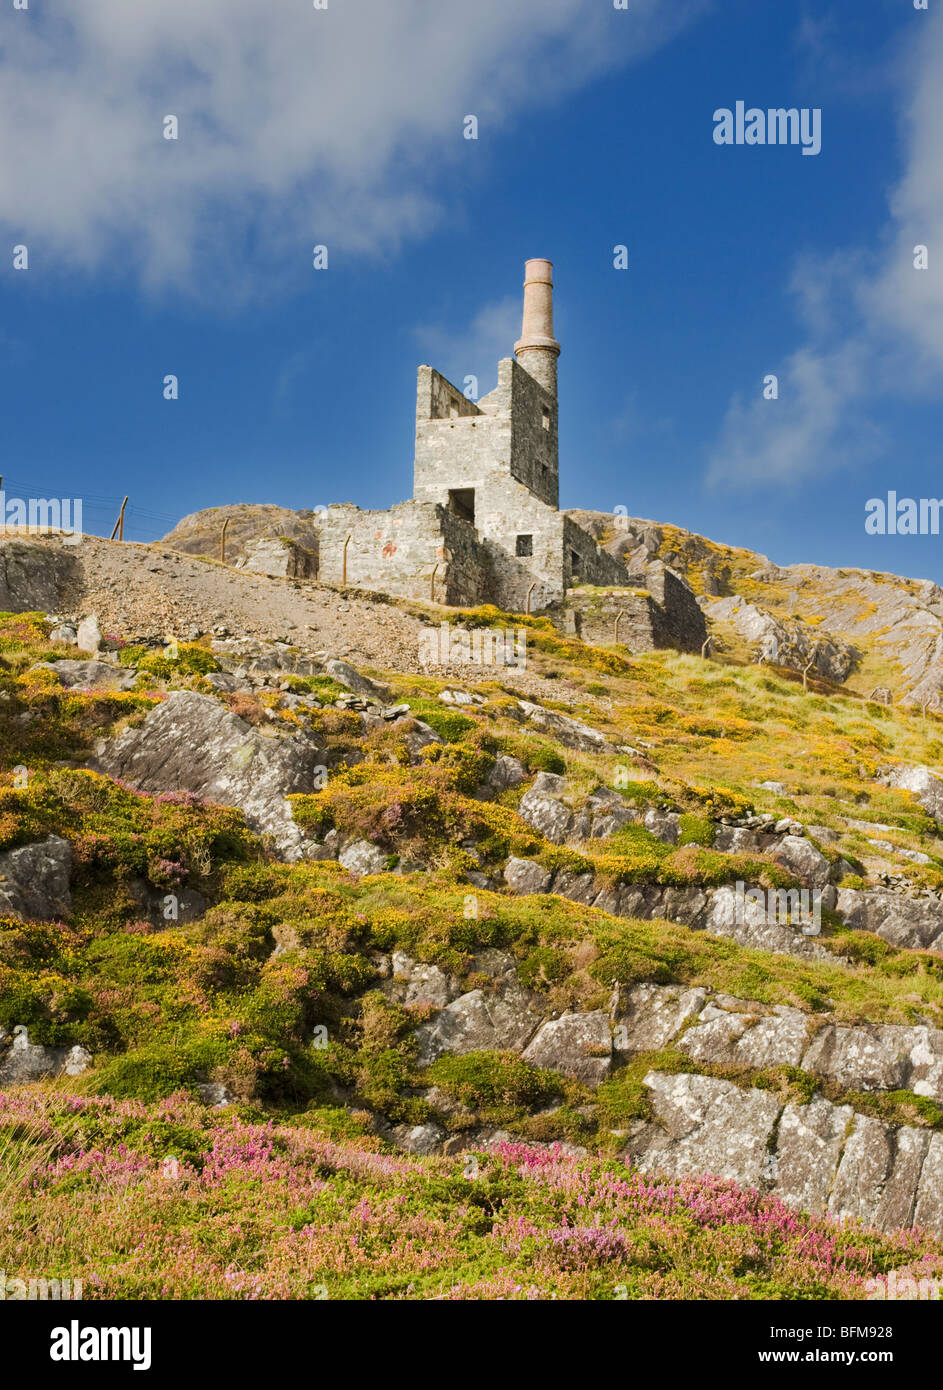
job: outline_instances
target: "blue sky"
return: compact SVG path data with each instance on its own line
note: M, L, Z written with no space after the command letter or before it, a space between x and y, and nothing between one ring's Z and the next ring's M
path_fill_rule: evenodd
M187 511L240 500L307 508L340 500L381 508L410 495L416 364L428 360L459 382L473 372L486 392L517 334L524 259L554 260L561 399L561 502L672 522L787 563L807 561L943 579L943 537L866 536L863 521L870 496L943 496L943 3L918 12L909 0L758 4L753 0L632 0L624 13L605 0L381 0L333 0L319 13L295 0L60 0L30 0L29 11L0 10L0 225L0 375L3 483L9 496L83 496L88 530L108 531L121 495L130 493L129 538L153 539ZM821 108L822 150L714 145L712 113L741 99L749 105ZM180 140L162 139L165 113L179 114ZM328 244L329 269L311 268L313 243ZM15 244L29 245L29 271L11 268ZM779 400L761 399L765 374L779 375ZM465 114L479 115L479 140L462 139ZM179 376L180 400L163 400L165 374ZM912 247L928 245L929 270L913 269ZM628 246L629 270L613 269L614 245Z

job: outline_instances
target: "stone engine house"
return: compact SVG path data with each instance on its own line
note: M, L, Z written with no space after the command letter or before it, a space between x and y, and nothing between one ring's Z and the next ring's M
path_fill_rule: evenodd
M413 498L386 511L363 511L352 504L332 505L319 521L318 580L331 586L369 589L461 608L490 603L510 612L547 610L565 631L584 634L594 641L619 641L639 652L669 645L696 652L707 636L702 612L685 581L658 563L631 577L623 563L598 545L595 538L559 507L557 360L561 349L553 335L552 262L537 259L526 261L522 331L512 356L499 361L497 387L475 403L428 364L418 368Z
M512 612L560 605L568 589L581 584L604 586L626 584L625 566L597 546L596 540L558 508L559 488L557 365L560 346L553 336L552 265L540 259L526 262L522 332L513 356L499 361L497 387L475 403L432 367L423 364L418 371L413 499L383 511L362 511L352 504L332 505L320 521L319 579L326 583L367 588L460 607L489 602Z

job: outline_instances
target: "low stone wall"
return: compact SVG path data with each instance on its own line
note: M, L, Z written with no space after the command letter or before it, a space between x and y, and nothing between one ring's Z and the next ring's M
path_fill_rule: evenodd
M699 652L708 634L703 614L690 587L675 573L659 562L647 567L644 573L628 577L628 582L601 592L573 591L567 594L565 604L555 619L564 631L578 633L585 641L598 645L620 644L637 653L671 647L680 651Z
M375 590L427 602L433 601L454 606L474 606L484 600L485 584L475 529L439 504L407 501L384 511L362 511L353 504L332 505L320 523L319 581L326 584Z

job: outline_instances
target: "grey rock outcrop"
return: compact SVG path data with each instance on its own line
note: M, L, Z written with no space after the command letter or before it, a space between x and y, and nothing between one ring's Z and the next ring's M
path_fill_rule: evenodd
M25 1033L14 1037L12 1045L0 1050L0 1087L29 1083L58 1075L76 1076L85 1071L92 1063L92 1055L83 1046L57 1047L29 1043Z
M875 933L897 947L911 949L943 950L943 902L935 898L912 898L890 891L879 889L864 890L845 888L838 891L837 910L847 925L855 929Z
M33 669L50 669L64 687L88 690L127 691L134 687L136 676L135 670L114 665L108 662L95 660L83 661L66 659L60 661L39 663Z
M532 1065L570 1075L591 1085L598 1084L608 1076L612 1065L612 1039L609 1018L604 1012L568 1013L544 1023L523 1052L523 1059Z
M366 875L380 873L387 867L388 853L365 839L357 839L346 845L337 856L341 866L358 875Z
M3 852L0 856L0 912L24 918L51 921L67 917L71 911L70 881L72 854L68 840L52 835L42 840Z
M886 1230L918 1224L943 1237L943 1196L939 1185L943 1164L943 1135L904 1126L896 1127L817 1097L808 1105L782 1105L766 1091L742 1090L731 1082L698 1075L649 1072L644 1081L650 1089L654 1121L640 1125L630 1138L625 1157L644 1171L673 1178L696 1177L709 1173L777 1196L787 1204L815 1214L827 1213L841 1221L854 1220Z
M508 1049L522 1051L544 1019L537 999L520 985L513 957L506 953L494 950L484 952L474 961L477 969L492 976L494 983L493 990L476 989L460 995L416 1031L422 1064L427 1064L443 1052L463 1054L471 1051Z
M62 543L42 543L14 538L2 538L0 542L0 611L16 613L29 612L56 612L62 610L64 598L71 587L81 582L82 570L78 547Z
M551 735L565 746L582 751L595 752L613 751L613 745L598 731L577 719L529 701L519 700L517 704L521 717L536 728Z
M282 737L255 729L209 696L181 690L150 711L140 727L126 729L117 739L100 743L89 766L149 794L186 791L208 801L241 809L250 827L260 834L269 834L282 858L297 859L304 853L304 836L292 818L288 793L314 791L316 769L324 763L316 747L302 736Z
M943 823L943 775L923 765L901 765L887 770L880 776L885 785L897 789L910 791L929 814Z

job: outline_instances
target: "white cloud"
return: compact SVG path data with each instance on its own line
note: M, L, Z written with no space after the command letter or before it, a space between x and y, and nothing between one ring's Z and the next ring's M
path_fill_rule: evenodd
M943 368L943 10L914 16L921 28L900 68L904 94L902 128L904 172L889 200L889 220L878 249L851 248L818 258L805 257L795 266L790 285L808 337L780 371L779 401L763 401L757 382L757 398L745 406L741 397L732 399L708 464L709 484L761 485L814 478L852 463L862 465L879 454L883 441L868 412L877 396L906 397L914 392L939 392ZM921 243L929 248L929 270L914 269L914 247Z
M414 330L414 337L427 362L434 366L457 385L462 386L466 375L473 374L479 378L479 394L483 395L496 384L496 365L499 360L513 355L513 346L521 334L522 310L522 293L483 306L464 330L453 331L437 324L421 325Z
M708 0L636 0L629 15L594 0L436 0L332 0L325 11L304 0L61 0L58 6L5 14L0 66L0 226L43 251L40 261L107 271L113 279L133 269L151 286L219 279L235 282L250 243L255 254L307 256L314 241L334 242L355 253L386 254L403 238L422 234L439 214L436 183L470 156L461 119L474 112L488 138L519 110L552 101L607 68L645 56L704 10ZM162 118L169 113L180 118L180 140L162 139Z

